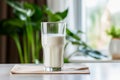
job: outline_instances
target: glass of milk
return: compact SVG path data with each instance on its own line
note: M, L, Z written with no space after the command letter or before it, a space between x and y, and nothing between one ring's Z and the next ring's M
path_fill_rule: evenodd
M67 25L63 22L42 22L41 25L41 31L42 41L41 39L42 43L43 51L43 55L44 61L45 71L61 71L64 61L63 60L64 49L65 43L66 26Z

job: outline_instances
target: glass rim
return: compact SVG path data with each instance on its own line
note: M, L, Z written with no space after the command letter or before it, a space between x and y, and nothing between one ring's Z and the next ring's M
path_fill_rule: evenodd
M62 23L66 24L66 22L41 22L42 24L44 23L48 24L46 23Z

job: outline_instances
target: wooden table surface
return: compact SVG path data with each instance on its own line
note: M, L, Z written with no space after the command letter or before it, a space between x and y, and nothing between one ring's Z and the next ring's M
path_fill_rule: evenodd
M90 74L13 74L15 75L11 74L10 73L11 68L16 64L0 64L0 80L120 80L120 63L84 63L89 66L90 70ZM77 64L79 63L76 63L73 65Z

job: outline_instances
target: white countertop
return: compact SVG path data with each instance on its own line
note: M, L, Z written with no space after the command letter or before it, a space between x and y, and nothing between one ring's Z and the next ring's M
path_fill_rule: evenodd
M90 74L13 74L15 75L11 74L10 73L11 68L16 64L0 64L0 80L120 80L120 61L116 62L116 63L108 61L110 62L108 63L103 62L105 63L94 62L96 63L86 63L88 62L84 63L84 64L88 65L90 70ZM74 65L77 64L79 63L74 63ZM24 64L27 65L29 64Z

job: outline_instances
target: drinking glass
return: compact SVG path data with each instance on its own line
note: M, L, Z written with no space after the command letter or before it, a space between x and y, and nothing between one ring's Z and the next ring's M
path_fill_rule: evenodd
M42 22L41 25L41 34L42 38L41 42L42 40L43 53L43 57L44 61L45 71L61 71L62 67L64 63L63 59L64 49L65 43L66 27L66 23L64 22Z

